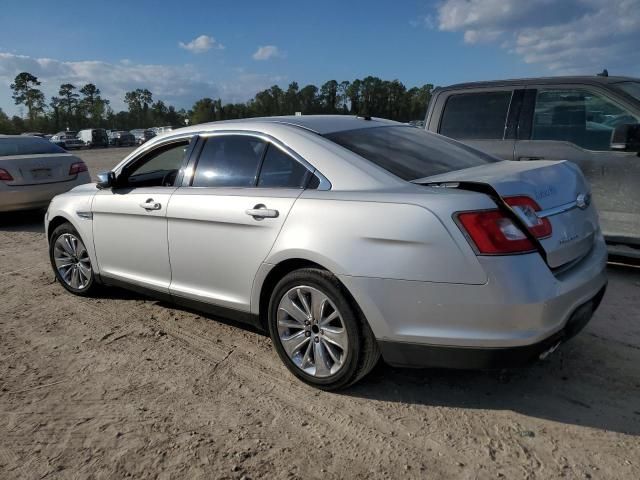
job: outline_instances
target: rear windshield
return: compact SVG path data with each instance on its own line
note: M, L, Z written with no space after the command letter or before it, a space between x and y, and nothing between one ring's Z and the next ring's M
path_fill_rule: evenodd
M425 130L408 126L386 126L359 129L326 134L325 137L357 154L397 176L408 181L500 161L500 160L465 145L442 136L426 132Z
M66 151L49 141L38 137L20 138L0 138L0 157L6 156L44 154L51 154L66 153Z

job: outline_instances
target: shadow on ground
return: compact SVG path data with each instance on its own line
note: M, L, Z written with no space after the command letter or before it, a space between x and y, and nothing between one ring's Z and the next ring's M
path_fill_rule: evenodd
M627 343L611 338L604 338L598 329L589 324L578 336L563 346L548 359L522 369L498 371L462 371L438 369L403 369L390 367L381 361L368 377L342 393L345 398L352 397L420 406L424 406L496 411L504 410L513 411L529 417L640 436L640 343L637 336L627 339ZM617 302L620 282L631 286L640 285L640 269L611 267L609 271L616 291L606 296L597 319L600 329L607 329L607 309ZM118 288L108 288L100 295L104 299L140 300L147 297ZM244 324L211 316L203 315L207 318L261 335L265 334ZM158 302L161 306L191 312L203 316L201 312L183 308L170 303Z
M496 371L415 370L393 368L381 362L365 380L349 389L345 394L368 399L417 405L478 410L510 410L526 416L640 436L640 325L637 306L640 295L640 271L637 267L609 266L610 286L603 303L592 321L586 328L547 359L525 368L500 372Z
M244 323L230 319L214 316L198 310L175 304L170 301L159 300L135 291L129 290L123 288L110 286L108 287L102 287L93 297L105 300L149 300L155 302L158 306L189 313L205 318L213 322L221 323L263 336L267 336L267 332L259 329L250 324Z
M0 213L0 232L23 232L44 233L44 210L31 210L29 211L25 211Z

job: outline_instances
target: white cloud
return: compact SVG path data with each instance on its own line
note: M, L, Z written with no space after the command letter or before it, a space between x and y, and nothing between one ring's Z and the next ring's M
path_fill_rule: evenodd
M190 108L196 99L205 97L222 98L223 102L238 102L248 100L258 91L284 79L267 74L255 74L243 71L234 72L230 71L227 79L215 82L191 65L137 64L127 60L114 63L92 60L70 62L47 58L39 58L0 52L0 107L10 115L19 111L13 103L9 87L17 74L24 71L32 73L42 82L39 88L45 93L48 102L50 97L57 94L59 87L62 83L71 83L79 88L88 83L94 83L102 92L103 97L110 100L112 108L116 111L127 108L123 100L126 92L138 88L147 88L153 93L154 99L160 99L179 108Z
M232 76L232 80L224 81L220 82L219 86L222 98L229 102L233 102L244 101L253 96L259 91L264 90L276 84L282 84L286 82L287 77L279 75L259 74L246 72L242 69L240 69ZM250 96L245 92L251 92Z
M281 57L282 55L277 46L273 45L267 45L265 46L259 46L255 53L252 56L254 60L261 60L259 61L267 60L271 58Z
M432 15L425 15L419 17L415 19L410 20L409 23L413 28L419 27L423 27L429 30L435 29L435 24L434 19Z
M465 44L494 43L521 57L525 63L541 65L558 74L584 73L593 74L605 67L612 73L625 74L636 74L640 72L640 50L636 47L640 41L640 2L635 0L529 0L444 0L437 8L438 28L443 31L462 32Z
M187 43L179 42L179 46L184 49L196 54L205 52L211 49L219 49L221 50L225 48L222 44L218 43L213 37L206 35L200 35L191 41Z

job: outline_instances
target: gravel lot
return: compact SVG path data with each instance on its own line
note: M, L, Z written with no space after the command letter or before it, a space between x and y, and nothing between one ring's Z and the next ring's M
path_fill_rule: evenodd
M402 478L640 478L640 269L611 265L609 290L599 311L585 331L544 362L509 374L395 369L381 364L363 382L340 394L318 392L294 380L277 358L268 338L243 326L220 321L116 289L106 291L102 298L88 299L71 296L56 283L48 262L41 213L0 215L0 478L180 478ZM94 174L115 165L130 148L79 152Z

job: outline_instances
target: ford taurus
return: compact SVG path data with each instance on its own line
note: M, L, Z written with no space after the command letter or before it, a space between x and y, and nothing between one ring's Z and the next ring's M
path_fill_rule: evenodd
M253 323L269 332L277 353L291 372L304 381L322 389L344 388L365 376L381 357L391 365L421 367L492 368L525 364L548 354L587 324L605 292L607 253L587 182L574 164L564 161L515 162L499 160L453 140L406 125L380 119L339 116L295 116L211 123L175 130L148 141L109 172L100 175L98 183L79 187L52 200L45 219L51 263L58 281L71 293L90 296L100 285L124 286L222 317Z

